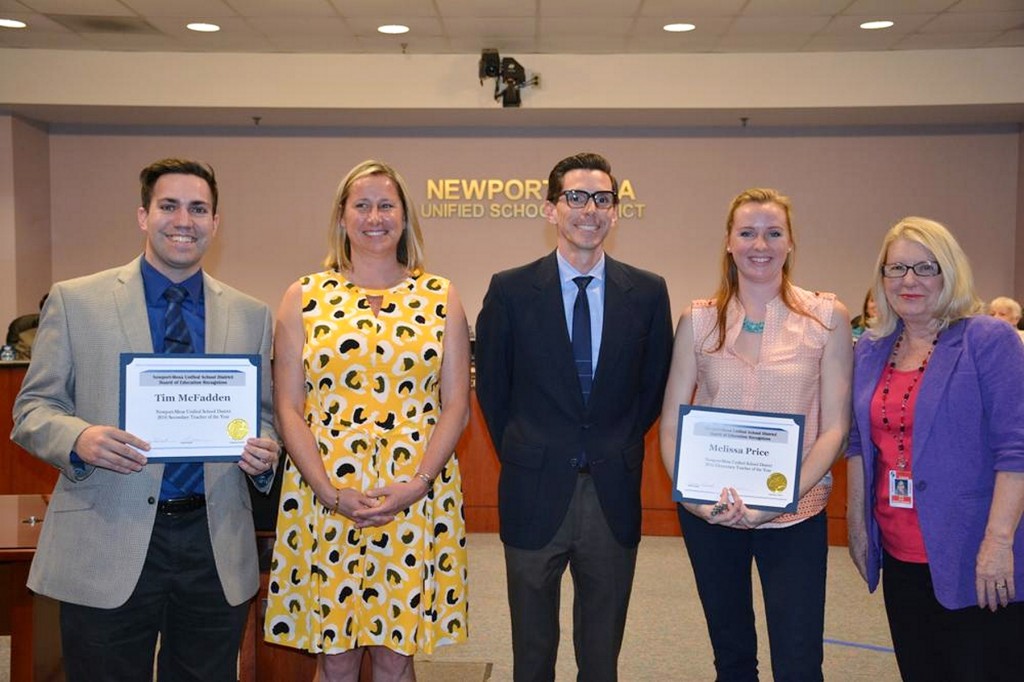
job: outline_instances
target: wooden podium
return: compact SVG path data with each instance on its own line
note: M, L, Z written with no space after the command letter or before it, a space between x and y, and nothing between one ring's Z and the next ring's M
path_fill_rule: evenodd
M60 642L57 603L45 597L33 594L26 586L30 563L34 555L40 531L45 518L48 495L28 494L24 495L0 495L0 631L11 636L10 680L29 682L64 680Z

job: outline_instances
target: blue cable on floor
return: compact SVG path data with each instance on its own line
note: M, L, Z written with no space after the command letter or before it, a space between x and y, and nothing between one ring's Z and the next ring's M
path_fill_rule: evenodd
M826 644L832 644L854 648L858 648L887 653L894 653L894 650L890 647L881 646L847 641L824 638L823 641Z

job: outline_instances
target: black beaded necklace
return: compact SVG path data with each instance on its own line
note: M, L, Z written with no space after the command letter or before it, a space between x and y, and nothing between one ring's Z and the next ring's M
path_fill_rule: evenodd
M925 370L934 349L938 341L938 334L932 341L927 353L913 376L910 384L902 397L900 405L900 416L898 432L894 432L889 420L887 406L892 378L895 371L897 354L904 340L904 333L902 331L893 348L885 375L882 393L881 414L883 426L888 433L896 436L897 442L897 469L907 471L907 464L905 446L906 418L908 404L911 396Z

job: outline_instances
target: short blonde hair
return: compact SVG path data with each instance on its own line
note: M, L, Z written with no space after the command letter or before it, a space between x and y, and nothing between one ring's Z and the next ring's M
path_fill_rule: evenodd
M984 305L974 292L972 271L967 257L951 232L942 224L926 218L909 216L896 223L885 235L874 271L873 288L878 315L869 332L875 339L893 334L897 326L898 316L889 304L885 295L884 282L881 272L891 245L896 241L902 239L919 244L929 250L940 266L943 282L934 317L937 323L937 330L941 330L960 319L981 313Z
M362 162L349 171L339 184L329 222L329 250L324 262L326 268L334 270L348 270L352 269L351 250L347 234L342 224L345 207L353 185L358 180L375 175L383 175L390 179L396 187L402 207L403 215L403 234L397 250L397 260L411 272L422 271L424 256L423 239L415 206L404 180L398 172L386 163L370 159Z
M988 311L991 315L995 309L1002 308L1009 310L1011 315L1018 323L1022 315L1022 309L1020 303L1013 299L1005 296L1001 296L992 300L988 306Z

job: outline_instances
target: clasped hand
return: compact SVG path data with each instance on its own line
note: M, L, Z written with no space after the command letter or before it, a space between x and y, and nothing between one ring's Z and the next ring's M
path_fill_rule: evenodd
M399 482L369 490L365 494L351 488L337 489L337 505L336 510L352 520L357 528L376 527L391 523L399 513L407 509L427 493L427 484L417 479L406 482Z
M723 488L720 495L719 502L715 504L698 504L688 503L684 505L689 511L713 525L720 525L740 529L753 529L779 516L781 512L755 510L748 508L735 488Z

